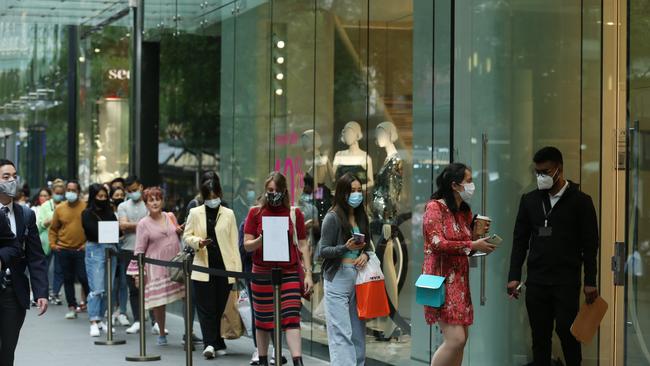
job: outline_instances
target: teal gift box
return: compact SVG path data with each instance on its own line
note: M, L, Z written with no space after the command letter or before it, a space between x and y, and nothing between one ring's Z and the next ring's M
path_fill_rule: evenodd
M442 307L445 301L445 285L444 287L445 277L423 274L421 274L415 284L416 288L416 301L418 304L438 308Z

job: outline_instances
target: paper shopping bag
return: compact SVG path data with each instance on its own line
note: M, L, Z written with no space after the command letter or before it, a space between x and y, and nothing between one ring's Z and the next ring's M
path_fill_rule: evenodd
M358 315L361 320L367 320L390 315L390 310L384 282L384 276L381 267L380 261L374 253L368 251L369 261L357 274L355 291L356 295Z
M240 338L244 333L244 326L240 315L238 309L239 292L235 289L230 291L230 292L225 311L224 311L221 322L221 334L224 339L232 340Z

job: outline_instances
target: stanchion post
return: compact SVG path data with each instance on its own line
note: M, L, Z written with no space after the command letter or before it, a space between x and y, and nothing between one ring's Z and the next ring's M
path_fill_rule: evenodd
M127 356L126 361L142 362L149 361L156 361L161 360L161 356L157 355L146 355L145 320L145 309L144 305L145 301L144 296L144 253L137 254L138 268L138 279L140 322L141 325L139 333L140 345L140 354L137 356Z
M272 277L274 309L274 347L276 364L282 364L282 338L281 315L281 294L282 272L281 268L272 268Z
M112 267L112 253L110 248L105 248L105 264L106 284L105 288L107 297L107 313L108 317L107 322L107 341L94 341L95 345L121 345L126 344L126 340L113 340L113 330L112 315L113 311L112 290L112 282L113 278Z
M192 331L193 326L191 316L193 304L192 304L191 281L191 271L192 257L189 256L183 260L183 267L185 290L185 312L184 316L185 320L185 336L186 366L193 366L192 350L193 348Z

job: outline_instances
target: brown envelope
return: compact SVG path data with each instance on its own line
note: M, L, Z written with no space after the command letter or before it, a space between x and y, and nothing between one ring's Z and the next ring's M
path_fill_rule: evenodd
M570 330L576 339L582 343L589 343L596 334L602 320L608 309L608 304L600 297L598 297L593 304L589 305L585 303L581 307L577 316Z

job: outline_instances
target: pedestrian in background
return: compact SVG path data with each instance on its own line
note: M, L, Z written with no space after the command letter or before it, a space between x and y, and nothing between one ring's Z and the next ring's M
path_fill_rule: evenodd
M85 257L84 248L86 239L82 223L82 214L86 207L86 203L79 200L81 192L80 184L75 181L69 181L66 185L66 190L65 194L66 202L57 206L54 212L49 230L49 240L51 248L60 262L61 268L63 272L65 293L69 311L65 314L66 319L77 319L77 312L82 311L81 304L77 302L75 292L75 277L80 281L84 294L89 294L89 290L85 265Z
M369 259L368 251L373 251L366 241L356 241L353 234L361 234L370 239L368 217L363 204L363 191L362 184L356 176L348 173L337 180L334 205L324 218L318 252L323 259L324 292L330 362L339 365L364 365L366 357L365 342L365 322L360 320L358 315L355 288L358 270L364 267Z
M113 299L116 299L117 310L113 314L113 323L123 326L131 326L127 315L127 305L129 300L128 293L128 284L126 272L126 266L128 262L117 258L115 258L116 263L115 274L113 289ZM116 217L117 217L117 208L124 200L126 196L125 190L118 185L114 185L115 188L112 188L110 194L111 207ZM122 236L120 234L120 241L118 244L118 250L122 250L123 246Z
M122 251L132 255L135 248L137 230L137 226L140 221L149 214L144 201L142 200L143 186L136 176L130 176L125 183L127 195L127 200L118 205L118 217L120 230L123 234L122 240L123 244L121 250ZM133 277L127 277L129 292L129 299L133 316L133 324L125 331L129 334L133 334L139 332L141 327L141 315L139 312L139 295ZM121 264L121 270L126 274L126 269L129 264L129 260L122 260Z
M88 294L88 312L90 323L90 337L100 337L100 329L107 331L105 322L103 323L104 315L107 309L106 296L106 273L105 269L106 253L106 249L116 252L117 248L115 244L103 243L99 243L99 222L118 221L110 205L109 194L104 185L98 184L94 184L89 187L89 197L87 207L82 214L82 223L87 242L85 248L85 262L90 292ZM115 274L115 269L116 263L112 262L111 274Z
M50 289L49 301L57 306L62 304L59 294L63 285L63 272L60 265L60 261L51 249L49 239L49 229L56 206L65 200L65 185L64 181L60 179L55 179L52 184L52 194L51 199L41 205L37 215L37 226L44 251L47 257Z
M173 214L162 211L164 199L162 191L159 187L152 187L144 191L144 198L149 214L138 223L136 231L136 241L134 255L142 253L147 257L165 261L169 261L180 251L179 229ZM144 279L145 287L144 292L145 302L144 306L147 310L152 309L160 331L157 341L158 346L164 346L168 344L167 337L167 331L165 327L166 313L166 305L183 298L185 289L183 285L171 280L168 268L154 265L145 264ZM135 283L138 283L137 266L136 260L130 263L128 273L134 276Z
M202 197L204 204L192 209L187 220L183 237L184 242L195 251L193 265L236 272L241 272L242 268L238 247L238 231L235 216L233 211L220 205L223 192L218 175L214 175L211 179L206 180L200 187ZM217 277L193 270L192 276L198 313L203 337L204 347L203 355L207 359L213 359L215 355L224 356L227 348L224 340L221 336L221 321L235 278Z
M281 326L286 335L288 345L292 355L294 365L303 365L300 329L302 286L305 292L310 293L313 287L310 251L303 215L299 209L291 207L286 177L278 172L272 172L266 180L264 185L265 193L260 202L260 206L251 208L246 221L244 244L246 250L253 253L253 273L271 273L272 269L277 267L282 269L281 300L282 315ZM259 357L259 365L268 366L268 349L270 341L270 335L274 330L273 316L269 316L273 311L273 286L270 280L252 280L252 286L253 296L252 301L254 309ZM262 220L263 216L284 217L289 218L290 248L290 259L289 263L264 261L263 254ZM300 283L299 266L304 265L305 278L303 284Z

